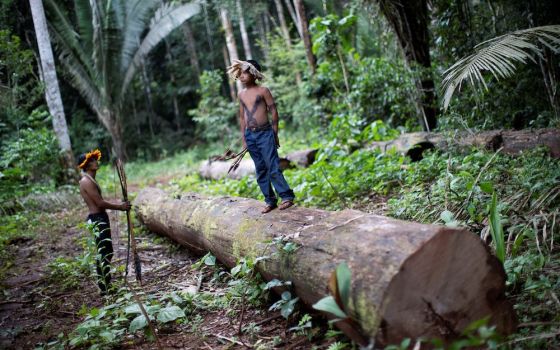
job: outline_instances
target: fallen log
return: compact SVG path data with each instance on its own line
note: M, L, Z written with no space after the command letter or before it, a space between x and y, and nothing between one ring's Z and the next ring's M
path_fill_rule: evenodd
M238 168L228 174L228 171L233 161L209 160L202 162L199 168L199 173L203 178L217 180L226 177L233 179L241 179L241 178L255 173L255 167L253 162L249 155L246 155L246 158L241 161ZM314 162L317 150L311 149L290 153L285 157L280 157L280 169L283 170L295 167L296 166L307 167Z
M359 331L368 338L376 338L377 344L395 343L405 338L434 337L453 339L472 322L488 316L499 332L508 333L514 329L515 319L512 308L504 298L505 274L502 266L477 236L462 229L406 222L351 210L332 212L323 210L295 207L285 211L275 211L266 215L260 214L262 204L255 200L235 197L210 197L188 194L175 198L161 189L144 188L135 201L138 217L153 232L164 235L199 253L210 251L224 264L232 268L241 257L253 258L266 255L270 258L258 264L259 271L264 278L291 281L295 292L305 304L311 305L326 295L329 276L339 263L346 261L352 272L350 314L359 326ZM295 252L285 253L270 241L279 236L289 237L299 247Z
M298 151L288 154L286 157L287 160L300 167L304 167L305 168L309 166L314 163L316 155L318 151L317 149L307 149L305 150Z
M469 133L463 132L452 135L446 135L439 133L420 132L404 134L393 140L376 142L372 143L369 147L371 149L379 149L384 152L393 149L410 157L414 160L421 160L423 151L434 148L442 149L446 149L454 147L460 148L479 147L492 151L496 151L502 147L502 153L513 155L518 155L527 150L533 149L537 147L547 147L550 155L555 158L560 158L560 129L550 128L548 129L539 129L533 130L529 129L519 130L498 130L486 131L478 133Z

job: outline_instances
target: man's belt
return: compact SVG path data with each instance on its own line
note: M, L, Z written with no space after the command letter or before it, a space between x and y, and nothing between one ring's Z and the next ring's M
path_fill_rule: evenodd
M270 123L264 125L256 127L247 127L246 129L252 132L265 131L271 129L272 127Z

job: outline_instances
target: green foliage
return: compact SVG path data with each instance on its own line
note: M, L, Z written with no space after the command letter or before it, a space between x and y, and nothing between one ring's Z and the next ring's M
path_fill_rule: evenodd
M354 127L362 128L377 119L385 121L394 127L413 123L415 114L414 99L415 87L412 73L405 67L402 61L396 60L390 60L380 57L361 57L355 50L353 46L352 34L356 23L356 17L352 15L342 18L332 14L325 17L317 17L313 19L310 28L313 35L313 50L317 56L318 63L315 89L317 93L323 95L321 100L324 111L335 119L351 119Z
M49 279L54 283L60 286L62 290L74 289L79 286L85 277L89 276L89 265L83 263L84 261L83 257L71 258L61 257L57 257L47 265L49 272Z
M43 90L43 86L40 82L34 71L34 66L35 60L32 50L24 48L19 37L4 29L0 31L0 103L3 107L0 110L0 137L4 138L7 132L19 129L22 123L19 119L32 110L36 105L41 97Z
M224 143L235 138L240 136L238 130L236 117L236 107L234 103L230 101L220 93L223 82L223 72L216 70L203 72L200 78L200 86L197 92L200 96L200 100L196 109L189 111L189 113L197 124L200 131L197 133L204 139L210 141L222 140Z
M286 126L295 131L300 131L307 132L321 124L321 116L322 112L316 100L312 95L312 85L309 80L311 78L307 75L309 71L305 57L305 53L302 42L297 42L292 45L290 50L286 50L286 42L282 35L276 33L268 36L268 54L266 63L265 72L267 79L262 83L271 90L275 100L280 117L280 127ZM298 83L297 76L303 77L302 82Z

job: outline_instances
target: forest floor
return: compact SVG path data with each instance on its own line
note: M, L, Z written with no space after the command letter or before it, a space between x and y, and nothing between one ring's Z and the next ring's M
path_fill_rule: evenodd
M108 305L117 305L128 291L123 284L127 248L125 214L110 213L114 251L113 264L116 268L113 274L114 284L122 288L113 296L101 297L93 275L80 272L79 259L85 259L84 250L89 233L83 223L88 211L79 205L72 208L36 214L32 235L12 240L7 246L6 254L12 258L9 267L3 271L1 285L3 296L0 306L0 349L63 348L80 334L76 331L88 316ZM152 301L162 300L171 295L200 295L200 300L182 321L158 326L159 341L163 349L204 349L265 348L308 349L312 347L325 348L342 337L339 332L331 331L332 337L310 340L309 332L298 332L297 326L297 321L287 322L278 312L267 310L273 301L266 303L246 303L234 302L235 297L227 280L221 280L215 276L225 272L220 266L192 267L200 258L167 239L145 232L137 237L138 250L141 257L143 285L140 289L135 282L132 267L127 280L150 306ZM142 332L133 332L116 342L107 342L106 346L127 349L156 349L156 343ZM328 333L328 325L323 320L314 326L314 332ZM76 347L96 345L95 334L90 334L91 343L83 342ZM128 306L134 304L132 300L127 300ZM168 178L163 178L156 182L164 182Z
M298 187L299 205L331 209L349 207L367 212L427 223L462 225L481 237L488 236L488 214L493 192L499 192L508 253L504 265L507 275L507 297L514 305L519 321L517 332L506 339L493 337L492 329L481 328L460 341L482 342L486 347L505 349L554 349L560 347L560 257L558 228L560 189L558 182L560 163L536 153L514 158L483 152L463 154L431 154L421 162L405 164L396 156L381 157L364 151L333 160L336 166L323 162L314 167L287 172L288 181ZM157 345L135 303L134 295L124 283L124 269L126 258L126 223L124 214L110 213L115 254L113 259L115 294L101 298L93 273L92 234L84 223L87 212L74 187L70 192L42 193L34 196L34 202L17 199L21 207L0 218L0 349L50 349L91 348L156 349ZM340 332L330 328L325 319L312 310L299 305L286 321L274 307L278 300L277 294L263 293L262 280L238 276L215 261L212 256L199 257L166 238L156 236L135 225L142 266L143 288L138 288L131 270L127 280L144 304L150 317L154 319L162 348L193 349L357 349ZM257 198L260 194L253 177L236 180L203 181L196 173L195 163L204 157L194 151L155 162L127 164L130 193L146 186L161 186L173 191L194 191L211 195L222 194ZM97 176L107 197L118 197L119 191L114 170L104 166ZM461 208L470 200L473 204L467 215ZM327 171L330 182L318 181ZM443 214L455 214L449 219L445 220ZM480 186L471 181L480 178Z

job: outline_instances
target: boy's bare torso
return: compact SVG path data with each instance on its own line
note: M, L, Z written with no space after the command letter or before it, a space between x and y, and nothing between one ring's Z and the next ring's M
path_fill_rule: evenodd
M268 105L273 102L266 101L269 100L270 93L267 88L260 86L256 86L242 90L239 96L240 103L243 110L244 119L246 127L251 128L260 127L269 124L267 104Z
M98 196L102 198L100 191L96 183L95 183L90 179L85 176L79 181L80 193L86 204L88 208L90 214L95 214L105 212L105 210L97 206L93 196Z

